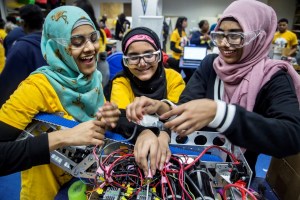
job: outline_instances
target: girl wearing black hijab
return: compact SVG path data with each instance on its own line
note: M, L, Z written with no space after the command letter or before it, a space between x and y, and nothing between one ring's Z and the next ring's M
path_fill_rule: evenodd
M179 97L185 86L185 84L180 74L174 70L164 68L162 62L162 51L159 39L155 32L148 28L144 27L138 27L129 31L124 37L122 41L123 60L122 64L123 70L121 73L117 74L112 83L111 101L117 104L122 113L116 129L114 131L123 134L127 137L131 136L136 124L127 120L125 113L126 107L137 98L144 96L157 100L170 101L174 103L178 101ZM133 139L135 143L134 155L137 163L143 170L146 176L148 175L147 155L149 154L151 172L154 174L157 168L162 169L163 165L168 161L171 155L168 144L170 140L169 130L159 130L157 127L149 128L138 126L137 133ZM140 121L135 122L139 125Z

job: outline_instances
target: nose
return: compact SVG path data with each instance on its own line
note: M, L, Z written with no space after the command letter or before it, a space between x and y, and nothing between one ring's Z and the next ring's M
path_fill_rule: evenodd
M94 43L89 40L88 39L84 45L84 50L94 50L95 48L95 47Z
M144 66L148 65L147 64L144 59L144 57L141 57L139 63L139 67Z
M230 44L228 42L226 37L225 36L222 40L221 45L219 46L224 47L230 47Z

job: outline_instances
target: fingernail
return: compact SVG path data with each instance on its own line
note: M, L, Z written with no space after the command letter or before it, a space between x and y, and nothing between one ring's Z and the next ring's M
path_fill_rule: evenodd
M154 175L156 171L154 170L150 170L152 171L152 175Z
M163 168L163 165L161 164L159 168L160 172Z

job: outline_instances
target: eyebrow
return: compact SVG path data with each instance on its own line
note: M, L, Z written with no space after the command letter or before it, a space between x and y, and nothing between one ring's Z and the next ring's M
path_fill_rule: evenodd
M226 30L226 32L243 32L243 30L241 29L228 29L230 30ZM225 32L223 29L219 28L218 31L222 31Z
M77 37L84 36L90 36L98 31L95 31L97 30L94 31L87 34L79 34L71 35L71 37L74 37L79 36Z
M135 56L143 54L152 53L156 51L154 50L147 50L141 53L133 52L131 52L126 55L130 56Z

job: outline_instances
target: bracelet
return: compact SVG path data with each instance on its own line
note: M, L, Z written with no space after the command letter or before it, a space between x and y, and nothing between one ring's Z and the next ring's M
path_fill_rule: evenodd
M172 108L177 106L174 104L174 103L167 99L164 99L160 101L163 102L169 105L170 109L172 109Z

